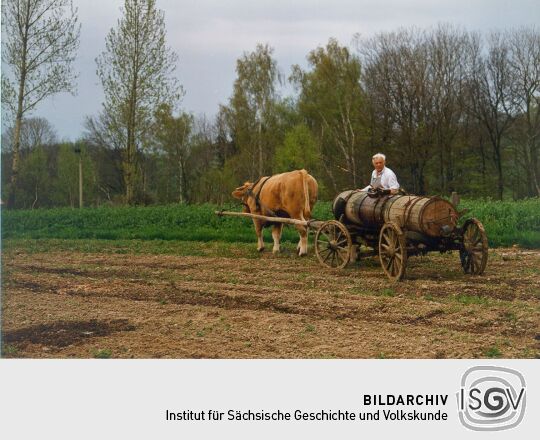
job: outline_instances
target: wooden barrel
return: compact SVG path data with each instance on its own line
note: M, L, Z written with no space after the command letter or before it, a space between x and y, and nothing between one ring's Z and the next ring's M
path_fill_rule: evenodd
M358 190L348 190L338 194L334 200L332 206L332 210L335 219L339 221L344 214L345 214L345 210L346 204L348 200L352 193Z
M394 222L408 230L413 231L433 237L438 237L450 234L456 227L458 216L454 206L446 200L436 197L407 196L395 195L370 198L367 193L356 190L341 192L334 200L333 205L334 217L338 220L344 215L349 222L370 229L379 229L387 222Z
M449 202L438 197L400 196L396 196L391 202L387 204L384 214L384 222L393 221L401 225L406 229L425 234L429 236L436 237L447 235L455 229L458 219L458 215L453 205Z
M387 196L372 198L368 196L367 192L355 192L348 199L345 209L346 218L353 223L369 228L374 228L381 227L384 222L384 207L388 200L395 196Z

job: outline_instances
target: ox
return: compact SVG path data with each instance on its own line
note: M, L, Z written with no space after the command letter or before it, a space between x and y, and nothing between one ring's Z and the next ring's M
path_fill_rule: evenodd
M318 186L316 180L303 169L275 175L262 177L253 183L247 182L233 191L232 196L242 201L245 212L267 216L287 217L302 220L310 220L312 211L317 199ZM282 232L283 223L267 222L257 219L253 219L258 241L257 251L264 251L264 243L262 233L263 227L272 226L272 236L274 241L273 252L277 253L280 249L280 240ZM307 227L295 225L300 235L300 240L297 247L297 251L300 256L307 255L308 239Z

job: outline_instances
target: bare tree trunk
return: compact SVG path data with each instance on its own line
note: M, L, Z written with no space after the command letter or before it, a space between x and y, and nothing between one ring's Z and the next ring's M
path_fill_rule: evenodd
M35 188L35 198L31 207L32 211L33 210L38 200L38 186L36 183Z
M127 147L123 165L124 171L124 180L126 188L126 202L128 205L132 205L134 201L134 185L133 178L134 180L133 163L133 141L131 132L132 130L128 128L128 136Z
M502 161L500 149L500 138L494 145L495 155L495 159L497 171L497 196L499 200L502 200L503 198L504 180L502 168Z
M262 123L259 119L258 128L258 142L259 162L259 176L262 176L264 172L263 159L262 137Z
M21 75L19 79L19 85L17 101L17 109L14 134L13 155L12 167L11 184L9 190L7 204L7 208L10 209L14 208L15 202L15 196L18 180L20 157L20 138L23 115L24 100L26 77L26 59L28 36L28 26L26 26L22 42L23 46L23 50L21 71ZM28 23L29 8L27 8L27 18L26 23Z
M481 161L482 165L481 168L482 184L482 188L483 192L485 192L486 184L486 160L484 146L484 141L482 136L481 135L479 141L480 149Z
M15 126L14 137L13 152L12 167L11 184L9 190L7 204L7 208L10 209L14 208L15 202L15 196L18 179L20 156L20 136L22 121L22 98L19 101L19 111L17 112L17 116ZM20 96L22 97L22 93Z

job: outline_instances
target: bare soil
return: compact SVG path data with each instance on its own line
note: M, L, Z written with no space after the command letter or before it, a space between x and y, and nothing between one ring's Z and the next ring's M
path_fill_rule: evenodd
M256 258L233 256L187 256L89 253L76 251L27 252L13 248L3 254L2 332L4 357L56 358L112 357L117 358L481 358L485 357L532 358L540 356L540 251L505 249L491 251L486 272L481 277L462 274L457 253L409 258L406 280L396 284L388 282L375 258L353 264L342 270L325 269L318 264L311 248L309 257L295 257L289 249L277 257L267 251Z

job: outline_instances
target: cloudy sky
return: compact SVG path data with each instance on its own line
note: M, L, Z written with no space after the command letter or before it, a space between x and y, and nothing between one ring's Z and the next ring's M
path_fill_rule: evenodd
M411 1L383 0L157 0L157 6L165 12L168 35L168 43L179 56L177 74L186 91L182 106L184 110L198 114L205 113L210 116L216 113L219 103L225 103L230 95L235 77L235 61L243 52L253 50L257 43L267 43L275 49L274 53L282 73L289 76L291 64L305 65L306 54L311 50L326 43L330 37L337 38L341 44L350 45L353 37L357 32L366 37L378 32L411 26L430 27L442 22L455 24L470 30L485 31L540 24L540 0L415 0ZM60 138L74 140L80 136L85 115L98 114L104 97L96 74L95 58L104 48L104 39L110 28L114 27L121 13L122 0L75 0L82 26L80 50L75 67L79 73L78 96L63 94L50 99L39 107L35 114L47 118L55 127Z

